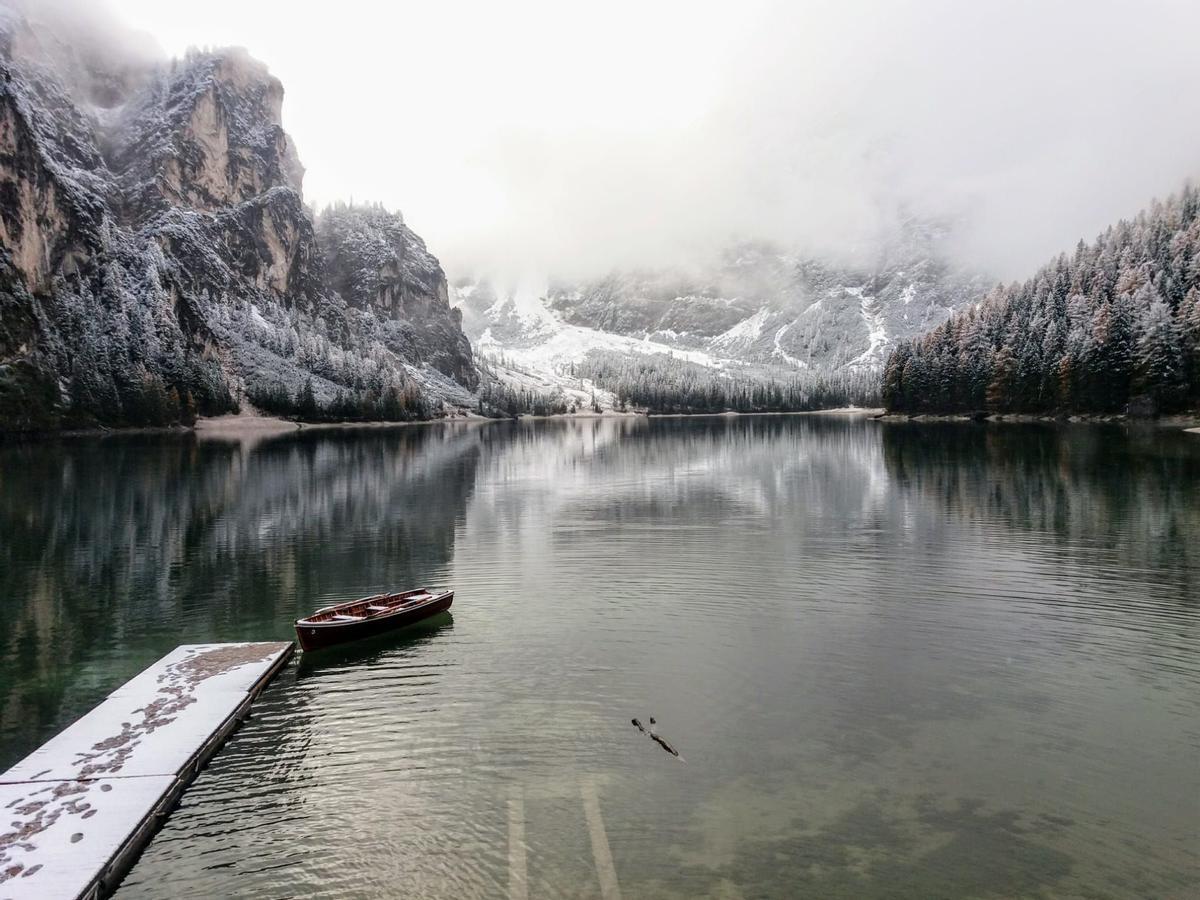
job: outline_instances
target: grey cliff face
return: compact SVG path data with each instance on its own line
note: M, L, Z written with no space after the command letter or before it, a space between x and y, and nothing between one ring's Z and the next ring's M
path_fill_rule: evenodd
M106 159L122 186L128 219L139 222L169 208L180 207L212 212L253 199L278 186L301 193L303 173L296 151L281 124L283 86L263 66L240 49L194 56L151 79L147 86L122 106L108 111L116 126L106 137Z
M450 308L446 276L438 260L428 252L422 239L405 224L400 216L376 206L354 207L339 205L324 210L316 220L327 284L353 307L384 319L407 323L402 340L409 355L426 361L437 370L472 389L478 385L469 342L462 330L462 311Z
M267 394L293 396L310 380L318 402L340 397L373 402L387 395L460 399L479 380L457 311L450 310L442 267L398 216L377 208L331 210L316 223L301 199L303 167L281 123L282 84L241 49L195 54L173 62L105 58L101 50L78 49L14 9L0 9L0 429L52 428L67 424L147 424L178 419L172 404L210 414L234 408L239 399Z

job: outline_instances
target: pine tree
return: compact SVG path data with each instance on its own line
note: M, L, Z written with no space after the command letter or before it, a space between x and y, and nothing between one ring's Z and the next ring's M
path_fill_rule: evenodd
M198 417L196 405L194 398L190 390L185 390L181 399L181 423L186 426L190 427L196 423Z
M1013 403L1016 374L1016 359L1008 346L1002 346L993 356L991 367L992 374L985 393L985 403L988 410L994 412L1004 412L1010 409Z
M1200 287L1192 287L1181 303L1178 312L1178 320L1181 341L1190 388L1190 394L1193 398L1200 397Z
M1171 411L1177 408L1185 396L1186 386L1184 356L1177 325L1167 304L1157 296L1140 308L1134 385L1135 393L1151 399L1153 411Z
M167 394L167 406L169 410L169 421L172 423L180 423L183 417L182 412L182 401L178 389L172 385Z
M297 414L301 419L311 421L315 419L318 413L319 409L315 394L312 378L308 377L298 394L295 405Z
M910 404L905 391L903 376L904 370L911 354L910 345L906 343L902 343L894 349L886 361L882 381L882 401L887 408L898 411L906 411L910 409Z

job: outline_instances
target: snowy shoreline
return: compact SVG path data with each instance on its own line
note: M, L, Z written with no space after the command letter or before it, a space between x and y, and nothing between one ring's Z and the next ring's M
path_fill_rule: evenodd
M1147 418L1130 416L1123 414L1071 414L1049 415L1025 414L990 414L981 418L968 414L915 414L881 412L877 417L880 421L929 423L948 422L975 422L983 424L1021 424L1044 423L1073 424L1136 424L1167 428L1179 428L1190 433L1200 433L1200 414L1182 414Z
M205 435L238 434L246 432L263 433L281 433L297 430L361 428L384 428L442 423L481 423L511 421L514 419L486 417L469 413L434 419L399 422L302 422L268 416L242 416L234 415L199 419L192 430ZM720 417L833 415L851 417L871 417L883 415L883 409L841 407L821 410L744 412L653 414L642 412L623 412L608 410L598 413L590 411L543 416L525 414L517 417L520 421L531 420L707 418ZM177 428L169 430L187 430Z
M850 417L878 417L884 415L884 410L879 408L839 407L835 408L812 410L747 412L729 411L717 413L688 413L654 414L639 413L635 414L654 419L679 418L718 417L751 417L774 416L807 416L828 415Z

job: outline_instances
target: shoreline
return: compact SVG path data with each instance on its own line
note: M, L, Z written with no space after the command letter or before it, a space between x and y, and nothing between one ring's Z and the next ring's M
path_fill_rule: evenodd
M1200 414L1180 414L1148 418L1136 418L1121 414L1071 414L1067 415L991 414L984 417L963 413L944 414L922 413L918 414L890 413L881 408L855 407L838 407L826 409L789 411L677 413L620 412L608 409L598 413L592 411L540 416L525 414L514 419L486 417L472 412L432 419L404 421L334 422L306 422L259 414L229 414L212 417L199 417L194 425L103 427L54 431L0 432L0 439L104 437L157 434L193 434L202 439L265 437L310 430L353 429L380 429L445 424L461 425L499 422L592 419L663 419L792 416L833 416L847 418L864 418L885 422L1008 424L1112 424L1178 428L1187 433L1200 434Z
M883 413L882 409L842 407L823 410L776 412L745 412L652 414L645 412L591 411L541 416L526 414L514 418L481 416L473 412L430 419L397 421L306 422L261 414L228 414L211 417L199 417L192 426L179 425L114 427L98 426L91 428L48 431L0 431L0 439L103 437L158 434L193 434L202 438L241 438L255 436L267 437L292 432L323 429L378 429L443 424L484 424L493 422L616 419L646 419L802 415L877 416Z
M745 412L731 411L712 413L671 413L665 414L635 413L631 415L652 419L734 417L798 416L828 416L878 418L884 414L884 410L880 408L838 407L829 409L809 410Z
M985 424L1097 424L1140 425L1165 428L1177 428L1190 433L1200 433L1200 414L1192 413L1150 417L1132 417L1124 413L1104 414L1084 414L1078 413L1053 415L1017 413L995 413L984 416L964 413L941 414L929 413L912 414L883 412L874 418L880 421L893 422L941 423L950 422Z

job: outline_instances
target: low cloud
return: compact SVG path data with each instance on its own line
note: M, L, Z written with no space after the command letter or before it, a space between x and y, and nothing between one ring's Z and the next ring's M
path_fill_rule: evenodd
M611 263L651 263L736 237L764 237L820 253L842 255L867 252L906 215L949 217L956 223L955 244L962 261L1010 278L1029 272L1050 255L1094 234L1200 171L1200 117L1190 114L1191 85L1200 84L1200 55L1192 51L1192 36L1200 32L1200 5L1152 1L1132 14L1128 5L1098 3L911 2L768 5L758 9L755 25L737 36L736 52L716 56L723 73L698 116L667 129L636 129L617 135L580 128L556 129L552 120L496 139L497 149L477 163L509 200L496 223L444 237L464 260L476 255L495 264L530 256L537 264L599 268ZM702 67L710 55L697 51L677 62Z
M1024 2L1020 0L865 0L721 3L613 1L599 6L532 0L501 4L464 0L383 7L367 0L341 0L335 16L284 3L209 0L203 20L160 0L108 0L116 17L150 33L172 55L194 45L241 44L269 65L288 90L283 116L307 168L306 191L317 204L339 199L378 200L403 211L452 273L476 269L574 275L691 259L736 238L763 238L813 252L844 256L865 254L906 215L951 217L960 259L1002 277L1017 277L1200 172L1200 121L1191 99L1200 80L1200 5L1188 0Z

